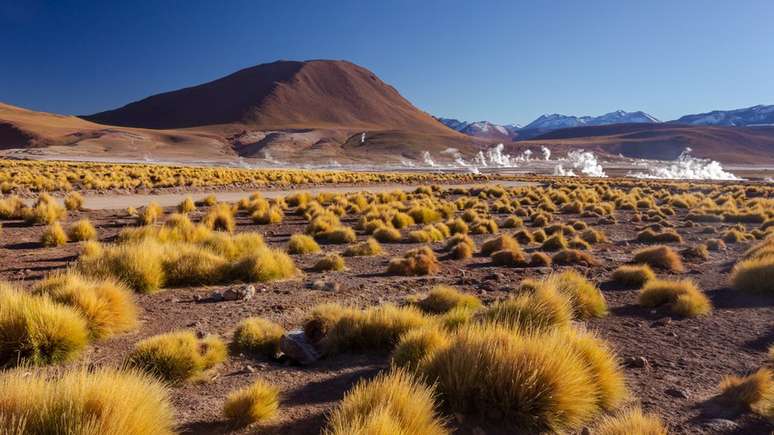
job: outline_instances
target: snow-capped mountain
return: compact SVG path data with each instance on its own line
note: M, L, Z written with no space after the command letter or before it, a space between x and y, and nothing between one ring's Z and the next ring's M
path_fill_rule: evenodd
M774 105L757 105L752 107L732 110L718 110L699 114L685 115L678 119L670 122L675 123L697 125L728 126L739 126L774 125Z
M493 123L486 121L469 122L446 118L435 118L447 126L462 133L472 136L480 137L499 138L511 138L520 127L518 124L510 124L502 125Z
M558 114L546 114L541 116L523 128L525 130L539 130L546 131L567 128L585 126L607 125L621 123L658 123L662 121L642 111L628 112L621 110L617 110L597 117L589 116L570 116Z

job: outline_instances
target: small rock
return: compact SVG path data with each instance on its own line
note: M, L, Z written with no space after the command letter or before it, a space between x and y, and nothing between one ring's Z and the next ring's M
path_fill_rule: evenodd
M484 280L489 281L499 281L503 279L503 275L500 273L494 272L496 273L492 273L484 277Z
M240 300L251 300L255 295L256 291L254 285L246 285L234 288L229 288L224 291L222 295L223 300L229 301Z
M581 431L580 434L583 435L591 435L591 432L589 428L588 427L584 427Z
M651 323L651 327L661 327L669 325L672 323L672 319L667 317L668 318L663 318L655 321Z
M665 393L670 396L678 398L687 399L691 396L690 395L687 390L675 388L670 388L666 390L665 389Z
M224 300L224 296L222 292L218 291L213 291L210 295L207 300L210 302L220 302Z
M635 357L629 357L624 360L624 364L626 367L637 368L648 368L650 365L647 359L641 356Z
M306 337L303 330L294 330L288 332L281 337L280 342L280 350L290 359L300 364L305 365L310 364L319 359L319 354Z
M254 369L251 365L247 365L245 368L247 372L254 373L255 371L255 367Z
M729 433L735 431L739 429L739 425L735 422L731 420L721 418L717 418L706 421L703 426L709 429L713 432L722 433Z

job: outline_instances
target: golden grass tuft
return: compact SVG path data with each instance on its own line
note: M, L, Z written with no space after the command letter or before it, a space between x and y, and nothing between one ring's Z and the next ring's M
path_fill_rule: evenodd
M77 309L58 304L46 297L36 296L16 289L5 283L0 283L0 345L0 366L23 364L41 365L69 361L78 355L87 344L89 335L87 323Z
M761 257L745 259L739 262L735 265L732 271L730 281L733 288L740 291L745 291L766 294L774 294L774 255L769 255Z
M163 216L164 212L162 208L159 204L155 202L151 202L143 209L142 213L138 215L138 220L140 224L144 225L148 225L152 224L156 222Z
M623 285L636 288L641 287L647 282L651 280L656 279L656 275L652 269L646 264L644 265L622 265L615 270L612 275L612 280Z
M380 255L382 252L382 247L376 239L369 237L366 241L355 244L347 247L344 251L342 255L346 257L361 256L371 256Z
M574 310L576 317L580 319L586 319L594 317L599 318L604 317L607 313L607 304L603 295L599 288L575 270L568 270L561 273L549 276L545 281L545 285L551 286L555 286L560 293L568 297Z
M347 309L339 307L338 311L332 307L328 306L321 317L318 310L318 319L325 320L318 323L317 328L326 332L319 341L326 353L337 353L350 350L391 350L403 334L410 330L424 326L429 322L421 311L414 307L398 307L388 304L361 310ZM313 336L322 335L310 326Z
M44 231L41 237L41 242L44 246L51 247L61 246L67 243L69 239L59 222L52 222Z
M25 369L17 369L0 373L0 390L4 393L0 403L0 432L7 434L94 434L172 435L177 431L168 391L158 380L138 371L103 368L88 371L84 368L64 370L51 377L39 372L30 372Z
M502 249L491 254L492 265L506 267L527 267L529 264L525 255L521 250L507 249Z
M701 291L693 281L688 279L676 281L655 279L646 282L639 294L639 301L640 305L651 308L669 304L672 312L678 316L689 317L694 317L709 314L712 309L712 304L705 294Z
M425 385L403 370L399 369L380 374L370 381L361 380L349 391L330 415L322 435L393 434L397 435L410 434L435 435L445 435L450 433L444 422L437 414L434 389Z
M599 265L599 261L589 253L575 249L568 249L563 249L556 253L552 257L552 262L557 265L581 265L591 267Z
M483 256L489 256L497 251L506 250L510 250L520 252L521 249L517 241L511 236L507 234L502 234L504 235L489 239L483 242L480 249L480 254Z
M459 307L472 309L476 309L482 306L481 301L474 295L464 293L453 287L445 285L437 285L431 289L425 297L419 300L416 304L422 311L432 314L442 314Z
M146 371L166 381L174 383L184 381L202 375L205 370L209 370L225 360L227 353L226 347L222 340L215 336L209 336L199 339L194 332L182 330L154 336L140 341L135 346L128 358L129 365Z
M603 417L599 423L590 431L595 435L667 435L668 431L659 417L654 414L645 414L639 407L634 407L622 411L610 416Z
M83 209L84 200L83 196L78 192L72 191L67 194L64 198L64 204L66 209L71 211L75 211Z
M77 221L70 225L68 229L68 235L70 240L77 241L82 241L93 240L97 238L97 231L88 219L82 219Z
M774 395L774 375L770 369L766 368L761 368L755 372L746 376L739 376L731 375L723 379L720 384L720 398L728 402L741 405L748 409L752 409L762 401L771 399Z
M671 248L667 246L653 246L655 247L644 248L634 252L633 261L635 263L646 264L652 267L679 273L685 272L685 268L680 255Z
M87 322L91 335L95 338L103 338L114 334L133 330L137 325L137 311L130 288L112 279L102 280L86 277L73 270L69 270L65 272L56 273L37 283L32 290L34 294L44 295L56 302L73 307L79 311Z
M258 379L249 386L232 392L228 396L224 404L223 413L226 418L240 426L244 426L256 423L263 423L270 420L276 416L279 406L279 392L277 388L262 380Z
M400 231L395 228L383 226L374 231L372 234L373 238L380 242L385 243L396 243L400 241L402 237Z
M562 233L558 232L544 240L541 246L541 250L551 252L555 251L559 251L568 247L568 244Z
M387 271L388 274L392 274L406 276L411 276L432 275L436 273L440 270L440 266L434 252L428 246L423 247L406 252L403 257L394 258L390 260Z
M312 270L317 272L332 271L340 271L344 270L346 266L344 258L340 254L336 253L331 253L320 259L312 266Z
M649 228L648 228L637 234L637 241L645 243L683 243L683 238L674 230L666 230L662 232L658 233Z
M230 205L225 203L223 203L212 206L202 220L202 224L209 229L219 231L224 231L230 233L234 231L235 227L235 221L233 211Z
M418 368L422 360L439 349L449 344L449 338L447 333L443 330L432 327L426 327L407 331L401 338L391 356L391 364L395 367L405 368L413 371Z
M575 431L600 413L599 390L593 370L575 346L569 345L566 334L558 331L547 333L516 333L500 326L465 326L452 335L450 344L435 351L422 361L418 371L431 383L435 383L441 396L453 412L477 414L483 416L497 415L500 427L523 433Z
M298 233L300 234L293 234L290 238L288 244L288 254L310 254L319 252L321 248L313 238L307 235Z
M190 196L187 196L177 207L178 212L185 214L190 213L196 211L196 206L193 200Z
M477 316L480 321L487 324L496 324L523 331L538 330L550 330L556 328L565 328L569 326L573 316L573 309L570 301L565 295L561 294L555 286L540 283L534 292L522 293L515 297L501 301L496 302L485 309Z
M280 340L285 332L283 327L269 320L259 317L251 317L241 321L234 333L232 343L235 348L241 351L249 352L270 357L274 357L280 352Z

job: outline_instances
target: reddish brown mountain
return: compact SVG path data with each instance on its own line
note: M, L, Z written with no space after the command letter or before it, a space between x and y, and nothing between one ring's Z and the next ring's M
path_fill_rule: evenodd
M427 114L419 110L369 70L346 61L313 60L304 62L292 61L280 61L248 68L208 83L152 96L117 109L83 117L91 121L104 124L134 127L173 129L228 124L242 124L254 129L319 128L345 128L355 130L397 130L454 136L460 135L441 124Z

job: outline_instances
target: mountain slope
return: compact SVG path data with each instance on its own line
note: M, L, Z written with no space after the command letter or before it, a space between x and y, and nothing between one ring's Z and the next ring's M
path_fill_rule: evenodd
M120 108L83 117L88 120L105 124L149 128L185 128L229 124L243 125L256 129L317 128L344 128L354 130L401 130L453 136L457 134L415 107L395 90L366 69L346 61L315 60L302 62L282 61L250 67L227 76L204 84L152 96Z
M680 124L701 125L728 126L744 126L767 125L774 125L774 105L757 105L752 107L732 110L719 110L698 114L686 115L676 120L671 122Z

